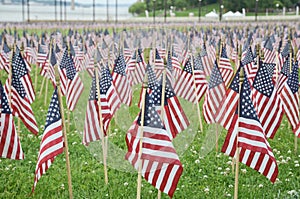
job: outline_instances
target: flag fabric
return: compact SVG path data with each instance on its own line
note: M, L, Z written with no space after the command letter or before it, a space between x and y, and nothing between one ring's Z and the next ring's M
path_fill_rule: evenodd
M99 82L100 91L101 109L104 137L107 133L108 128L111 120L114 114L120 106L121 102L113 85L111 77L108 68L102 68L101 75ZM86 114L84 129L83 144L87 145L91 142L101 139L100 117L99 113L98 96L96 83L96 79L97 78L93 77L91 89L88 103L87 107Z
M178 134L183 131L189 126L189 122L182 108L178 99L175 94L170 82L168 78L166 76L165 89L165 100L163 105L163 109L161 109L162 107L161 103L162 98L163 80L162 78L160 82L151 93L151 96L153 100L153 103L156 109L161 116L163 116L162 120L170 139L173 140L176 136Z
M205 91L207 87L207 84L201 81L203 79L202 74L200 70L194 70L192 67L192 58L190 57L186 63L186 64L182 70L180 75L176 83L175 84L174 90L177 95L195 104L199 102ZM197 85L195 85L196 81L196 79L200 81L197 81ZM193 72L193 70L194 71L194 75Z
M74 110L82 92L84 88L78 72L76 72L76 71L73 61L71 57L69 57L67 58L66 69L67 84L66 89L66 96L67 108L71 111L73 111Z
M139 168L139 160L142 161L142 176L152 185L162 192L167 194L172 198L183 170L181 163L172 143L164 126L150 99L149 95L146 92L145 103L144 124L141 124L142 117L140 112L138 117L136 118L126 135L126 142L128 150L125 157L133 166L137 171ZM140 138L142 138L142 147L140 152ZM139 153L141 153L140 159L139 157Z
M144 60L143 57L142 49L138 49L133 56L129 62L127 68L126 73L129 77L129 78L132 82L131 81L131 85L135 85L140 83L143 81L146 69L146 65L147 65Z
M290 73L290 67L291 61L289 57L289 54L288 56L284 62L282 67L277 81L276 84L277 93L280 94L285 84L285 83L287 80Z
M132 97L132 89L129 81L125 71L126 67L126 65L124 57L121 53L116 60L114 68L112 73L113 83L115 88L122 103L127 104L125 105L129 106L131 105Z
M29 131L36 135L38 134L38 127L31 107L28 93L27 93L24 85L23 82L29 86L28 82L31 81L29 74L26 74L26 68L22 67L25 65L13 64L12 65L12 69L13 73L12 75L12 79L7 79L5 86L5 90L9 95L9 89L11 88L11 104L12 111L14 116L19 116L22 121ZM10 80L11 82L11 87L10 86ZM13 62L16 63L20 63L18 62Z
M5 39L2 45L2 50L0 52L0 67L1 71L3 68L9 75L10 68L9 70L10 66L10 57L12 52L11 51L7 44L6 40Z
M257 64L255 64L254 55L252 53L251 47L249 46L243 51L242 56L242 60L241 62L244 67L244 69L247 75L248 79L250 83L250 85L252 85L258 69Z
M226 46L225 47L223 44L222 49L219 62L219 67L223 80L225 84L225 86L228 86L231 81L231 80L233 76L234 75L232 66L231 65L230 60L227 55Z
M253 104L251 100L251 95L250 84L246 76L243 83L241 91L239 103L240 103L240 109L238 113L238 106L237 108L234 117L233 121L229 129L222 148L222 152L233 157L236 155L236 149L238 143L239 151L239 161L256 170L267 178L274 183L277 177L278 173L278 167L274 155L265 135L263 128L259 120Z
M37 56L37 60L36 62L39 67L43 67L41 66L46 62L47 58L47 54L43 49L39 43L38 48Z
M45 77L50 79L53 85L56 85L55 74L54 66L58 63L57 62L55 54L54 48L52 47L47 56L47 60L42 64L42 68L40 72L41 75Z
M220 108L222 105L221 103L224 95L226 94L226 88L219 69L217 64L216 62L212 71L208 85L208 90L206 93L204 102L203 107L203 113L205 121L209 124L211 123L215 123L216 121L216 117Z
M63 138L62 125L62 121L60 112L60 108L57 91L57 87L52 96L50 104L48 110L46 121L45 128L42 138L36 167L35 172L34 184L32 188L32 193L35 190L37 183L43 174L45 174L53 162L57 155L63 153L64 142Z
M66 90L67 88L67 78L66 71L67 65L69 62L68 53L66 48L63 54L62 58L59 65L58 70L60 78L60 86L62 95L65 96L67 92Z
M296 136L300 137L300 131L299 110L299 96L298 92L299 88L298 65L298 61L297 61L293 63L293 66L292 71L288 77L287 81L285 83L281 92L280 96L283 106L284 111L292 127L293 132Z
M1 108L0 117L0 157L5 158L19 160L24 159L24 155L18 135L16 130L11 109L9 105L7 96L1 83L0 81L0 110Z
M172 50L172 53L170 57L171 57L171 61L173 69L174 77L176 81L178 79L181 72L181 67L180 63L178 59L178 57L175 52L174 47ZM170 54L170 51L169 52Z
M13 76L15 79L19 79L19 80L22 84L25 90L27 98L30 104L35 100L35 93L32 84L31 78L25 62L18 48L17 48L12 60L12 70Z
M277 91L272 81L272 76L269 74L268 69L269 65L273 65L274 64L265 63L261 62L257 73L253 83L253 101L256 112L259 119L263 128L267 138L273 138L281 123L283 115L282 104L281 106L279 95L278 97Z
M227 130L228 130L233 120L234 115L236 110L237 105L238 107L239 91L239 80L241 67L239 67L229 87L226 91L226 93L223 98L221 103L222 105L219 111L218 112L216 119L216 122L220 124L222 126Z
M158 50L156 48L155 50L154 65L154 70L156 74L157 79L158 78L161 77L162 74L165 68L164 65L164 61L159 54Z
M271 38L269 37L266 42L263 48L265 54L264 55L264 59L265 57L264 62L267 63L273 63L276 57L275 51L273 49L273 44Z
M204 69L204 73L206 76L210 76L212 70L211 67L212 69L209 59L208 54L206 50L205 43L203 43L203 46L199 54L199 55L201 58L201 60L203 64Z

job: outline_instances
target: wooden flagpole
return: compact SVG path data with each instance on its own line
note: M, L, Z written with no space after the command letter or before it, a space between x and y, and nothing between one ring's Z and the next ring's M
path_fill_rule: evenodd
M294 148L295 154L297 154L298 146L298 137L295 133L294 138ZM294 62L296 62L297 58L297 47L295 47L294 56ZM298 107L300 107L300 99L298 102ZM300 116L299 114L299 118L300 120ZM291 65L291 62L290 63Z
M49 80L46 78L45 82L46 80L46 88L45 92L44 105L46 106L47 105L47 101L48 89ZM49 66L48 66L49 68L51 63L52 49L52 42L53 42L51 39L50 44L50 49L49 53L48 62Z
M37 85L38 75L38 71L39 67L38 63L36 63L36 67L35 76L35 80L34 87L37 92ZM40 44L41 42L41 37L39 42Z
M104 170L105 180L105 184L108 184L108 177L106 161L105 148L104 136L104 132L102 116L101 101L100 90L100 86L98 69L96 61L96 57L94 57L95 74L96 82L96 86L98 98L97 103L98 101L98 109L100 128L101 138L102 144L103 162Z
M238 186L239 168L239 164L240 152L239 154L240 147L239 149L238 144L239 126L240 108L240 100L242 84L244 80L244 71L242 67L240 70L240 79L239 92L238 109L238 119L237 123L238 127L237 127L236 144L236 150L235 161L236 159L235 166L235 178L234 195L234 199L238 199Z
M15 44L16 40L13 45L13 48L10 62L9 73L9 93L8 91L9 105L11 109L12 106L12 64L14 53L15 53L16 43Z
M144 77L143 88L142 98L142 102L141 121L140 132L139 145L138 164L138 170L137 189L137 197L135 198L140 199L141 197L141 193L142 175L142 168L143 160L141 159L142 151L143 138L144 124L145 106L145 98L148 86L148 77L147 72ZM150 52L150 48L144 50L144 59L145 60L147 64L149 61Z
M68 179L69 197L71 199L73 199L72 185L71 174L70 162L69 158L68 145L66 129L65 122L64 114L64 110L62 100L62 96L60 86L60 81L58 69L56 66L56 81L58 96L59 103L60 107L60 111L62 122L63 131L64 141L64 150L66 158L67 173Z

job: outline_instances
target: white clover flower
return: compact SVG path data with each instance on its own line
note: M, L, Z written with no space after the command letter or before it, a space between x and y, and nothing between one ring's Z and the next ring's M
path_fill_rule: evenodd
M87 163L89 162L84 162L85 165L89 164Z
M291 157L287 157L286 161L287 159L287 161L291 160Z
M128 182L126 182L125 181L124 186L128 186Z
M259 184L259 186L257 187L262 188L263 186L263 184Z
M222 170L222 168L220 167L218 167L218 170Z
M230 172L231 170L231 169L227 167L225 170L225 171Z
M152 190L149 190L150 195L152 192Z
M76 145L78 143L76 141L72 143L72 145Z
M232 163L232 161L227 161L226 164L231 165Z
M231 185L228 185L229 188L233 188L233 185L229 184Z
M295 165L296 164L300 162L297 160L294 161Z
M33 138L33 135L32 134L28 134L27 137L29 138Z
M198 173L199 171L199 173L202 172L202 169L199 169Z
M295 164L295 167L299 167L299 164Z
M290 154L291 152L291 150L287 150L289 151L286 153Z
M241 169L241 172L245 174L247 171L246 169Z
M231 197L231 194L230 193L226 193L226 197Z
M208 178L208 176L206 175L204 175L203 178Z
M200 162L200 160L198 159L194 161L196 162L194 163L199 164Z
M65 189L64 184L61 184L61 189Z
M209 188L207 186L204 190L205 193L209 193Z
M293 190L288 191L288 194L291 195L296 195L297 193L297 191Z

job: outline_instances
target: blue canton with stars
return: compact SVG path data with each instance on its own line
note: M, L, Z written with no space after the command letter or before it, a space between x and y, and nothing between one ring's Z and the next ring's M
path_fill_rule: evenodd
M14 54L12 62L12 85L16 90L19 95L23 98L26 96L26 92L22 83L20 79L22 77L26 74L28 73L25 63L17 47L17 52Z
M219 85L223 83L223 80L217 64L218 63L215 63L212 71L208 86L209 86L209 89L211 89L218 86Z
M204 69L202 61L200 56L199 55L195 57L194 58L194 68L195 70L199 70L204 71Z
M161 104L162 88L163 81L161 77L161 81L158 85L153 91L151 94L153 101L153 102L156 106L160 106ZM175 93L168 78L166 78L165 95L165 97L164 106L168 104L167 101L170 97L171 98L175 96Z
M0 112L4 114L10 114L12 113L10 108L9 105L8 100L4 91L4 89L1 82L0 83L0 98L1 96L0 100L1 104L0 110L1 110Z
M229 88L238 93L239 93L239 87L240 73L241 67L242 67L244 66L240 66L237 71L234 77L234 78L231 83L229 87Z
M171 53L169 50L168 54L167 65L167 69L171 72L173 72L172 60Z
M98 98L98 97L96 85L96 80L95 75L92 79L92 83L89 97L90 102L92 100L96 100L97 102Z
M155 59L156 59L160 60L161 58L161 56L160 56L158 51L156 47L155 52Z
M54 66L56 65L57 61L55 56L55 52L53 47L52 47L50 60L51 66L55 67Z
M226 47L227 46L223 45L221 53L221 57L224 58L228 59L227 52L226 51Z
M65 50L62 57L60 64L60 67L61 69L65 69L67 67L68 61L68 53L66 48Z
M244 66L252 62L254 62L254 57L251 50L251 47L250 47L245 51L247 51L245 56L243 60L242 61L242 65Z
M240 100L240 115L238 116L245 118L254 120L259 121L257 114L254 108L254 106L252 102L250 97L251 93L250 84L246 76L241 89Z
M293 94L296 94L298 92L299 88L298 66L298 61L297 61L293 64L293 68L291 73L288 78L287 83L291 90Z
M165 128L153 104L153 101L147 92L146 93L145 100L145 104L144 121L144 126L152 127L155 128L165 129ZM141 123L142 111L141 111L138 118L137 122L141 127Z
M73 61L71 57L67 57L66 60L66 75L68 79L73 80L76 74L76 70L74 66Z
M260 62L260 66L263 67L267 68L266 69L265 73L266 72L272 79L274 73L274 69L276 65L277 64L271 63L266 63Z
M261 67L259 67L259 69L253 83L253 87L258 91L264 95L270 98L273 92L274 88L274 86L272 82L272 76L270 76L268 72L268 67L265 65L269 65L266 63L261 63Z
M288 56L283 64L282 71L281 69L281 74L286 75L284 76L288 76L290 73L290 60L289 56Z
M115 63L114 72L121 75L126 76L125 69L126 69L126 65L124 57L121 53L116 60Z
M108 68L109 67L104 67L106 68L102 68L101 72L100 83L100 94L106 94L108 90L111 86L112 82L112 77Z
M191 58L189 58L184 67L183 70L184 71L190 74L193 74L193 70L191 60Z
M148 65L147 63L146 72L148 76L148 85L149 89L154 90L156 85L158 84L155 73L154 72L152 68L149 64Z
M56 87L52 96L48 110L47 116L46 119L45 129L50 125L60 120L61 119L60 110L59 102L58 98L57 89Z

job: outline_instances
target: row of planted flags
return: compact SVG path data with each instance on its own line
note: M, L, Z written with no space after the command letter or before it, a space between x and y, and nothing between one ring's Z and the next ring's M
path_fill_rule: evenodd
M122 104L131 106L133 86L141 83L147 79L146 86L142 88L139 104L141 110L126 135L127 153L125 158L138 170L140 166L144 178L156 188L172 197L183 170L181 163L173 145L172 140L190 125L177 96L198 105L204 95L204 101L202 110L204 119L208 124L220 123L228 132L222 148L223 153L235 157L237 148L239 148L239 160L267 177L271 182L275 181L278 174L278 166L267 139L274 137L285 114L296 137L300 137L299 106L299 69L300 53L298 49L300 42L299 30L291 30L287 25L271 29L262 25L254 27L225 27L206 29L198 29L194 27L185 32L174 29L143 29L115 31L111 33L107 30L87 30L80 31L69 29L65 35L59 31L45 32L40 35L23 31L22 35L5 29L2 33L0 41L0 69L9 73L4 85L0 84L1 106L0 157L14 159L23 159L24 156L14 123L13 117L19 117L30 132L37 135L39 130L31 106L35 99L32 67L36 66L42 76L52 82L54 89L47 116L35 173L33 192L38 181L50 166L57 155L63 152L64 143L57 83L54 76L59 75L60 92L66 97L67 109L74 110L84 88L79 73L88 72L92 80L84 124L83 144L87 145L91 142L102 139L101 127L105 137L111 120ZM149 60L143 56L146 48L151 48Z

